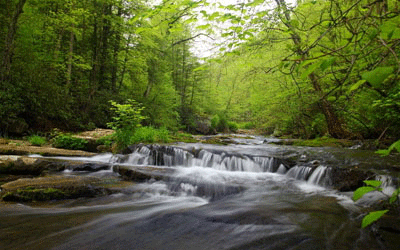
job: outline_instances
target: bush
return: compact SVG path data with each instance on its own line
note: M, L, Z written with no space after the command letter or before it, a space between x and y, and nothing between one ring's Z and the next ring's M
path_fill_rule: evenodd
M252 122L243 122L245 123L240 123L239 126L239 128L244 129L252 129L256 128L255 124Z
M232 131L230 132L235 132L237 131L239 127L237 123L228 121L225 115L219 115L217 114L213 116L211 120L211 129L212 129L218 132L227 132Z
M239 127L239 125L235 122L230 121L229 123L228 121L228 127L231 132L237 132L237 131Z
M28 137L28 141L34 146L44 146L42 145L46 144L46 138L36 135L31 135L33 136Z
M152 127L142 127L138 129L137 129L131 138L130 143L131 144L141 143L145 143L164 142L165 143L170 141L169 135L169 131L166 128L156 129Z
M220 120L219 116L218 115L214 115L211 120L211 129L212 129L216 131L217 131L217 128L219 124Z
M119 150L124 148L132 144L134 140L136 130L141 127L141 123L146 117L141 114L141 113L144 108L143 106L134 100L129 99L126 104L119 104L113 101L110 101L111 105L112 105L111 109L115 114L113 121L107 124L107 126L115 130L114 139L116 143L116 149Z
M57 148L71 149L76 150L80 150L85 149L86 146L88 142L87 140L80 138L73 137L70 135L64 134L60 134L53 138L52 145Z
M101 145L111 146L111 145L113 141L113 136L115 135L106 135L108 136L104 136L100 138L99 137L96 141L96 144Z

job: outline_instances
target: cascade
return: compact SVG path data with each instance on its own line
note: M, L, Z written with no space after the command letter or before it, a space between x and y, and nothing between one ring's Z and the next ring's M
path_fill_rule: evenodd
M178 167L196 167L209 168L222 171L245 172L268 172L281 174L293 179L307 181L309 184L326 186L330 184L330 178L331 168L324 166L313 167L307 166L295 166L290 168L284 164L278 158L263 156L253 156L238 154L234 154L225 152L211 151L205 149L195 150L188 150L172 146L148 145L137 145L128 157L118 159L120 163L126 163L134 165L146 165ZM185 182L180 180L174 189L178 189L180 184Z
M330 183L328 183L330 179L329 178L330 171L331 169L325 166L319 166L314 170L310 176L307 181L309 184L325 186L329 184Z
M311 167L303 166L293 166L286 174L286 176L299 180L307 180L310 175L312 171L312 169Z
M277 172L283 174L287 171L287 167L277 159L272 157L262 157L258 156L254 157L238 154L236 155L224 153L226 152L217 153L202 149L196 154L180 148L170 146L146 145L137 146L130 155L126 159L122 157L119 159L119 163L126 163L134 165L176 166L190 167L197 166L211 168L218 170L229 171L254 172Z

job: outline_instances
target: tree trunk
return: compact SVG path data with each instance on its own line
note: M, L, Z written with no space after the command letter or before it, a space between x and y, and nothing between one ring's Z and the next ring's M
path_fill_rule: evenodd
M23 8L26 2L26 0L20 0L16 6L14 13L9 26L5 42L3 54L2 63L0 70L0 74L1 80L2 82L10 80L9 79L10 73L14 48L14 43L15 37L17 30L17 26L18 20L20 16L23 12Z

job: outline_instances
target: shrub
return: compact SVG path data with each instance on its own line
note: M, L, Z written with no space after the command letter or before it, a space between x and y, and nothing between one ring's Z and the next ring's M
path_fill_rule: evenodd
M151 127L142 127L136 130L131 138L131 144L133 144L143 142L148 143L152 143L155 141L156 133L155 129Z
M57 148L63 148L67 149L80 150L85 149L86 145L89 142L86 140L81 138L77 138L70 135L64 134L60 134L53 138L52 145Z
M115 130L114 139L116 143L116 149L119 150L124 148L130 145L134 139L135 133L136 130L141 127L141 123L146 117L141 114L144 108L143 106L134 100L129 99L126 104L119 104L113 101L110 101L112 107L110 108L115 114L112 122L107 123L107 126Z
M165 142L165 143L170 141L169 136L169 132L166 128L156 129L152 127L142 127L137 129L131 138L130 143L130 144L141 143L143 143Z
M228 127L231 132L237 132L237 131L239 127L239 125L235 122L231 121L229 122L228 123Z
M215 114L211 120L211 128L216 131L219 132L226 132L230 129L229 128L228 122L225 116L223 115Z
M96 144L101 145L111 146L111 143L112 145L114 135L109 135L101 137L96 140Z
M46 138L36 135L31 135L33 136L28 137L28 141L34 146L44 146L42 145L46 144Z
M216 132L220 121L220 119L218 115L214 115L211 120L211 129L215 130Z
M245 123L240 123L239 126L239 128L244 129L254 129L256 127L254 123L252 122L243 122Z
M158 130L157 137L157 141L166 143L170 141L170 133L168 129L164 127L163 127L159 129Z

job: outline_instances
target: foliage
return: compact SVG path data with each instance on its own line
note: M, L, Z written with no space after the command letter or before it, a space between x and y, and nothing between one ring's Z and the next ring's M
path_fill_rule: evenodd
M107 126L117 131L120 130L128 130L133 131L137 128L141 127L141 123L146 117L141 114L144 107L134 100L128 99L125 104L119 104L114 101L109 101L112 106L110 109L114 112L115 116L112 117L112 122L107 123Z
M216 114L212 117L211 122L211 129L212 129L218 132L226 132L233 131L231 132L237 131L238 127L237 123L228 121L226 115L220 114Z
M55 127L70 131L117 125L109 108L109 100L115 100L115 104L132 98L143 105L141 125L178 130L195 131L201 117L212 117L212 128L222 132L229 130L229 121L249 124L271 134L275 131L306 139L329 135L336 138L377 138L381 135L391 138L399 138L400 110L399 64L400 12L397 0L377 1L372 0L352 1L337 0L325 1L298 0L296 4L283 0L275 1L275 9L265 1L238 1L234 4L215 3L221 8L217 12L207 1L191 0L153 1L122 1L117 0L97 1L84 0L24 1L0 3L0 134L22 134L27 131L48 131ZM193 40L209 37L221 42L219 52L200 60L193 52ZM129 133L116 132L120 140Z
M96 140L96 144L101 145L111 146L113 141L113 135L109 135L101 137Z
M233 132L237 132L238 128L239 130L239 126L236 122L230 121L228 121L228 127L229 131Z
M400 152L400 140L399 140L395 142L387 149L383 149L375 152L383 156L388 156L393 150L397 150L395 151Z
M27 138L30 143L34 146L42 146L47 143L46 138L36 135L32 135Z
M364 186L359 188L354 192L353 196L353 200L356 201L361 198L367 193L374 191L378 191L383 193L382 190L382 181L374 180L365 180L364 183L368 186ZM384 209L386 210L380 210L371 212L363 218L362 223L362 228L364 228L368 226L379 219L386 213L390 210ZM391 196L388 196L389 204L392 204L397 203L398 206L399 204L399 198L400 188L397 188L392 194Z
M142 127L138 129L137 129L130 139L130 143L132 144L143 143L148 143L161 142L166 143L170 141L169 134L169 132L166 128L156 129L152 127Z
M141 114L144 108L144 107L134 100L128 99L126 104L119 104L113 101L110 101L111 105L112 105L111 109L114 113L116 115L112 117L113 121L106 124L111 128L115 130L114 137L115 142L118 149L122 149L134 143L133 139L138 129L142 127L141 123L146 117Z
M84 150L88 142L87 140L81 138L73 137L72 135L68 134L60 134L58 135L52 139L52 145L57 148L71 149L74 150Z

